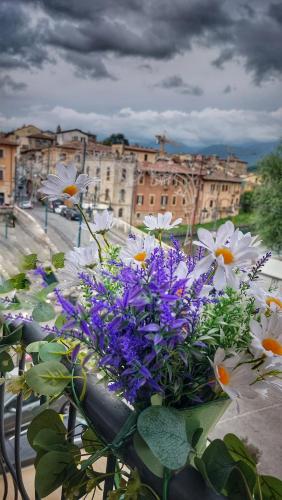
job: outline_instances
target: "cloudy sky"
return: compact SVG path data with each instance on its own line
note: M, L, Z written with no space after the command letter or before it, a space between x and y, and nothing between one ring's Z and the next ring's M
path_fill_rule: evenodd
M282 0L0 0L0 129L8 130L26 123L33 123L44 129L54 129L59 124L63 127L78 127L97 133L100 138L112 132L122 132L130 138L139 142L152 140L155 134L165 131L173 139L191 146L206 145L216 143L237 144L252 141L272 142L282 136Z

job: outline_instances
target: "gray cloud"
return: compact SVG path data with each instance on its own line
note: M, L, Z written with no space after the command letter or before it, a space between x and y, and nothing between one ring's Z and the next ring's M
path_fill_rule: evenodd
M177 75L173 75L171 76L166 78L155 84L154 86L159 88L168 89L172 89L177 91L182 94L185 94L195 96L200 96L204 93L202 88L196 85L191 85L185 82L181 76Z
M282 5L278 2L269 3L258 0L251 0L247 3L234 4L231 0L145 0L84 0L80 2L74 0L2 0L0 7L0 52L5 55L5 59L0 60L5 68L23 67L30 68L41 68L43 64L50 60L48 53L49 47L58 51L68 63L72 61L76 74L84 78L115 78L107 69L105 60L108 55L137 57L154 60L167 60L191 50L196 44L206 47L215 47L219 52L213 63L215 67L222 68L224 64L233 59L243 63L247 71L253 75L254 83L259 84L264 79L280 77L282 72L281 50L282 46Z
M23 90L28 86L23 82L17 82L9 75L5 75L1 77L0 78L0 90L4 91L5 92L13 91L14 92L18 92Z
M223 93L226 94L231 93L232 89L231 85L228 85L224 88Z

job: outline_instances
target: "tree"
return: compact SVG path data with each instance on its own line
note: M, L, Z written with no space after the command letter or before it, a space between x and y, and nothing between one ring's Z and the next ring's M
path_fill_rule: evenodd
M262 238L264 243L279 254L282 249L282 143L274 153L267 156L260 162L259 169L261 176L261 183L257 188L255 192L256 224L259 233Z
M241 196L240 201L240 205L241 211L245 213L249 213L253 211L254 199L254 195L255 195L254 191L245 191Z
M111 146L113 144L120 144L129 145L129 142L127 138L122 133L118 133L116 134L112 134L103 141L103 144Z

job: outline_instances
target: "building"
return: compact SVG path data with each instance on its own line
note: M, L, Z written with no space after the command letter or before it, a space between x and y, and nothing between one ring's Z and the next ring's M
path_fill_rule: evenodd
M14 200L14 189L16 161L16 155L17 143L3 137L0 137L0 205L12 205Z
M254 171L255 172L250 172L243 176L243 188L244 192L249 191L253 191L261 182L261 177L259 173Z
M153 163L156 161L159 155L159 150L152 148L148 148L137 145L114 144L112 146L112 152L116 155L121 157L125 157L129 156L133 157L138 161L147 161Z
M63 130L63 131L59 129L56 134L56 140L57 144L62 145L62 144L74 141L75 142L81 142L85 141L87 144L89 141L96 142L96 135L94 134L84 132L79 129L75 129Z
M179 217L183 218L183 223L188 224L206 222L238 214L240 198L242 179L215 169L207 168L204 163L194 165L190 163L176 163L171 160L160 160L153 164L146 162L139 162L137 166L137 180L134 188L133 197L132 224L137 225L143 224L144 215L162 213L170 210L175 218Z

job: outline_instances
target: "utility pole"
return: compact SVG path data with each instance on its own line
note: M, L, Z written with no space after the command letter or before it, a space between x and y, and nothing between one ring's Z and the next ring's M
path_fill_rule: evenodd
M84 136L83 141L83 146L82 165L82 174L86 173L85 172L86 151L86 141ZM78 231L78 235L77 246L80 247L81 245L81 240L82 222L82 215L80 214L79 224ZM80 204L82 210L83 208L83 194L81 191L80 196Z
M47 233L48 223L48 198L46 199L45 208L45 217L44 228L44 232ZM48 176L50 168L50 146L51 148L50 144L48 147L48 151L47 168L47 176Z
M197 188L196 189L196 194L194 207L192 219L191 224L191 232L190 247L190 251L192 251L193 233L196 220L197 213L199 200L200 194L201 185L203 168L203 160L201 160L201 164L199 173L196 184Z

